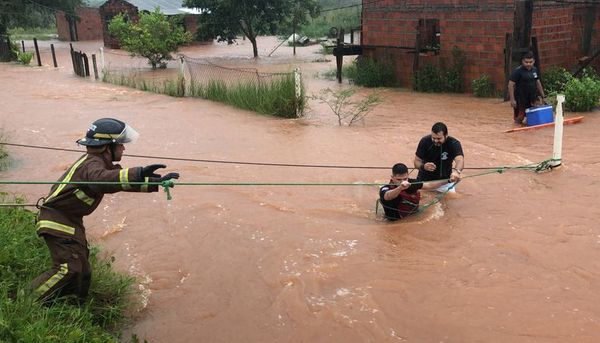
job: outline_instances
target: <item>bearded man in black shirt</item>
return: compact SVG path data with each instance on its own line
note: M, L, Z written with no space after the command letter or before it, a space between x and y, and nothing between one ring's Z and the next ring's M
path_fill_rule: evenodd
M539 78L539 73L536 67L534 67L535 60L532 52L528 52L522 57L521 65L514 70L510 77L508 85L508 89L511 105L514 109L514 120L516 124L525 124L526 114L525 110L531 107L542 103L539 98L540 95L543 100L546 96Z
M440 192L454 192L455 183L461 179L461 174L464 167L464 156L461 144L459 140L448 135L448 130L446 124L439 122L433 125L431 134L423 137L420 141L415 154L414 167L419 170L418 180L423 181L432 181L441 180L431 184L428 188L435 189Z

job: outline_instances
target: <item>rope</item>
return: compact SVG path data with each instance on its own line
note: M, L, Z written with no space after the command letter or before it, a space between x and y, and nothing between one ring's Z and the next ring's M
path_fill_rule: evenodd
M327 186L331 187L342 186L379 186L390 185L387 183L365 183L361 182L353 183L309 183L263 182L174 182L173 179L160 182L121 182L99 181L0 181L0 184L27 184L48 184L52 185L61 184L88 185L121 185L125 184L134 185L158 185L162 187L167 196L167 200L173 199L169 190L177 185L184 186L288 186ZM506 170L518 170L522 169L535 171L536 173L553 168L550 162L557 161L556 159L549 159L538 163L519 166L499 168L489 171L462 177L462 179L471 178L496 173L502 173ZM455 187L460 180L456 182L443 193L431 202L421 207L423 210L440 201L449 191ZM444 179L425 181L415 181L410 184L424 184L444 181L448 182L450 179Z
M207 163L224 164L249 165L258 166L283 167L310 168L341 169L358 169L381 170L389 170L391 167L375 166L362 166L340 165L303 164L282 163L272 162L257 162L241 161L223 160L201 159L144 155L134 155L124 154L123 156L135 158L139 158L156 159L178 161ZM70 152L85 153L84 150L49 147L47 146L30 145L14 143L0 142L0 145L38 149ZM509 166L475 167L465 167L464 170L488 170L524 168L528 165L513 167ZM417 169L415 168L410 168L411 172ZM529 165L533 165L538 165L536 162Z

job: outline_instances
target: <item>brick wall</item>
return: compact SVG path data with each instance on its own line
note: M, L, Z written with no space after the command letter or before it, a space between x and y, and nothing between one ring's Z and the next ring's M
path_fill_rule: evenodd
M80 20L76 22L77 30L78 40L97 40L103 38L102 25L99 10L96 8L84 7L77 9L76 13ZM59 11L55 13L58 34L58 38L61 40L70 41L71 40L68 22L67 21L64 12Z
M428 53L419 55L419 66L428 63L438 64L451 63L451 52L454 45L464 52L467 60L465 72L465 86L469 91L471 80L485 73L491 77L499 90L504 86L504 51L506 33L513 32L514 0L473 0L463 1L443 0L389 0L376 3L364 5L363 12L362 43L365 45L415 47L418 23L419 19L439 19L441 54ZM367 55L379 60L388 60L393 62L402 85L408 87L411 83L414 54L406 50L374 47L365 49Z
M571 48L571 53L575 59L584 56L583 47L583 39L585 20L586 14L590 11L594 11L594 7L580 6L573 10L573 35L574 37ZM591 42L589 56L600 49L600 5L595 10L595 19ZM596 68L596 70L600 71L600 56L591 65Z
M67 41L71 41L68 23L66 19L65 14L63 11L56 11L55 14L56 22L58 37L59 40Z
M139 20L137 7L125 1L121 0L110 0L105 3L99 8L100 17L102 22L102 26L104 45L110 48L116 49L120 48L120 44L118 40L114 37L110 36L108 32L108 23L112 18L120 13L127 13L129 20L136 22Z
M506 33L513 33L515 4L513 0L428 0L387 0L375 3L364 0L362 36L363 45L415 47L418 19L439 19L441 53L436 56L420 56L420 64L429 63L439 64L450 60L452 47L456 46L466 53L467 63L465 74L465 89L470 90L471 80L484 73L489 74L500 91L504 86L504 52ZM557 3L550 1L535 1L532 21L532 35L537 37L542 71L551 66L562 66L569 69L576 65L582 55L582 40L585 14L591 10L590 6ZM414 54L400 49L374 47L365 49L365 55L374 57L375 59L392 61L403 86L409 86L411 82ZM600 48L600 6L596 13L596 19L591 43L592 53ZM600 57L592 65L600 69Z
M195 40L196 34L198 27L198 20L199 16L197 15L186 15L184 18L185 31L191 33L193 39Z
M80 20L77 24L77 28L78 38L80 41L85 40L95 40L102 39L103 35L101 18L99 13L99 9L95 8L81 8L77 10L77 14L80 18Z
M566 67L574 65L577 61L578 55L573 53L575 43L577 39L574 35L574 25L573 21L574 11L574 7L567 5L546 5L541 3L534 6L532 31L532 35L538 38L539 57L542 70L551 66L562 66ZM578 36L581 37L581 29Z

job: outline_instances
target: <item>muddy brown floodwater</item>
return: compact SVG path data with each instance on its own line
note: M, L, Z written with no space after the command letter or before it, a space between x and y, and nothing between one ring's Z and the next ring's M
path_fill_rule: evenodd
M388 223L375 216L376 187L179 186L173 190L173 200L168 202L162 192L149 195L121 193L108 197L87 222L89 239L116 257L116 268L136 276L144 299L133 326L127 331L153 342L596 342L600 341L600 209L598 205L600 156L598 139L599 113L586 113L583 123L565 127L562 168L544 174L516 171L467 179L459 185L457 194L407 221ZM274 119L205 100L174 98L77 78L68 70L67 43L57 43L60 69L0 64L0 126L10 142L70 148L93 120L110 115L131 123L142 135L125 153L159 156L268 162L384 166L400 162L411 163L418 140L429 131L435 121L447 122L451 135L462 140L467 167L517 165L549 159L552 152L553 129L506 134L511 125L510 106L495 99L480 100L467 95L430 95L398 90L385 90L385 101L360 126L337 127L334 115L316 103L306 118L294 120ZM304 169L180 162L168 162L168 170L178 170L186 182L387 182L389 170ZM300 64L310 93L338 84L314 77L315 73L333 68L333 63L310 62L319 57L316 47L302 47L294 59L288 46L256 62L246 59L252 49L242 40L238 46L215 45L184 48L189 56L209 55L243 65L280 71ZM79 156L75 153L11 148L12 168L0 174L3 180L55 180ZM1 187L33 201L48 192L48 186L26 185ZM162 160L124 157L123 165L134 166ZM271 37L260 40L261 55L266 55L277 42ZM85 42L75 47L92 53L101 43Z

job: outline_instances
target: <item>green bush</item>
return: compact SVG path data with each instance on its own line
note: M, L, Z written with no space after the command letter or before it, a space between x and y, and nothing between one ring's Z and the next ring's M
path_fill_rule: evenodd
M542 82L545 92L549 94L554 93L564 92L566 84L573 79L573 75L564 68L558 67L550 67L542 76Z
M134 56L141 56L146 58L154 70L166 61L173 59L171 53L177 51L179 46L189 43L192 38L191 34L185 31L183 27L174 24L157 8L152 12L141 12L137 22L129 21L123 13L114 17L110 22L108 28L110 33L119 39L122 49L129 52Z
M413 78L413 89L417 91L431 93L445 92L460 93L464 92L464 69L466 61L466 57L463 51L456 47L452 48L452 61L449 67L442 66L440 67L428 63L414 73Z
M497 92L494 84L486 73L480 76L480 77L473 80L472 83L473 94L477 97L493 97L497 95Z
M597 82L600 82L600 77L597 72L593 67L589 66L589 67L584 68L578 77L578 78L582 79L585 78L589 78Z
M27 290L32 279L49 267L51 263L47 249L43 242L35 233L35 213L17 208L0 208L0 236L2 240L0 247L0 342L74 342L118 342L122 326L125 322L125 310L130 304L133 278L113 272L110 260L99 259L96 247L92 249L90 260L93 270L92 282L89 299L83 306L73 305L68 298L57 299L51 306L45 306L37 302L29 295ZM8 195L4 194L0 196L0 202L19 202L19 200L8 200Z
M446 92L460 93L464 92L464 69L466 62L466 57L463 51L458 48L459 47L454 46L452 50L452 65L448 68L442 68L443 76L443 91Z
M568 110L576 112L585 111L590 111L591 109L599 104L600 94L600 81L597 81L589 77L585 77L581 79L573 78L566 84L564 93L566 98L565 106Z
M421 68L416 71L413 76L413 83L412 83L414 91L429 93L438 93L443 91L442 82L442 72L440 68L429 63L427 63Z
M22 52L18 54L18 58L21 63L25 65L29 65L33 57L33 53L31 52Z
M367 58L356 59L351 65L344 69L349 79L353 80L356 85L367 87L391 87L397 84L395 73L393 68L390 64L378 62L371 58L365 57Z

